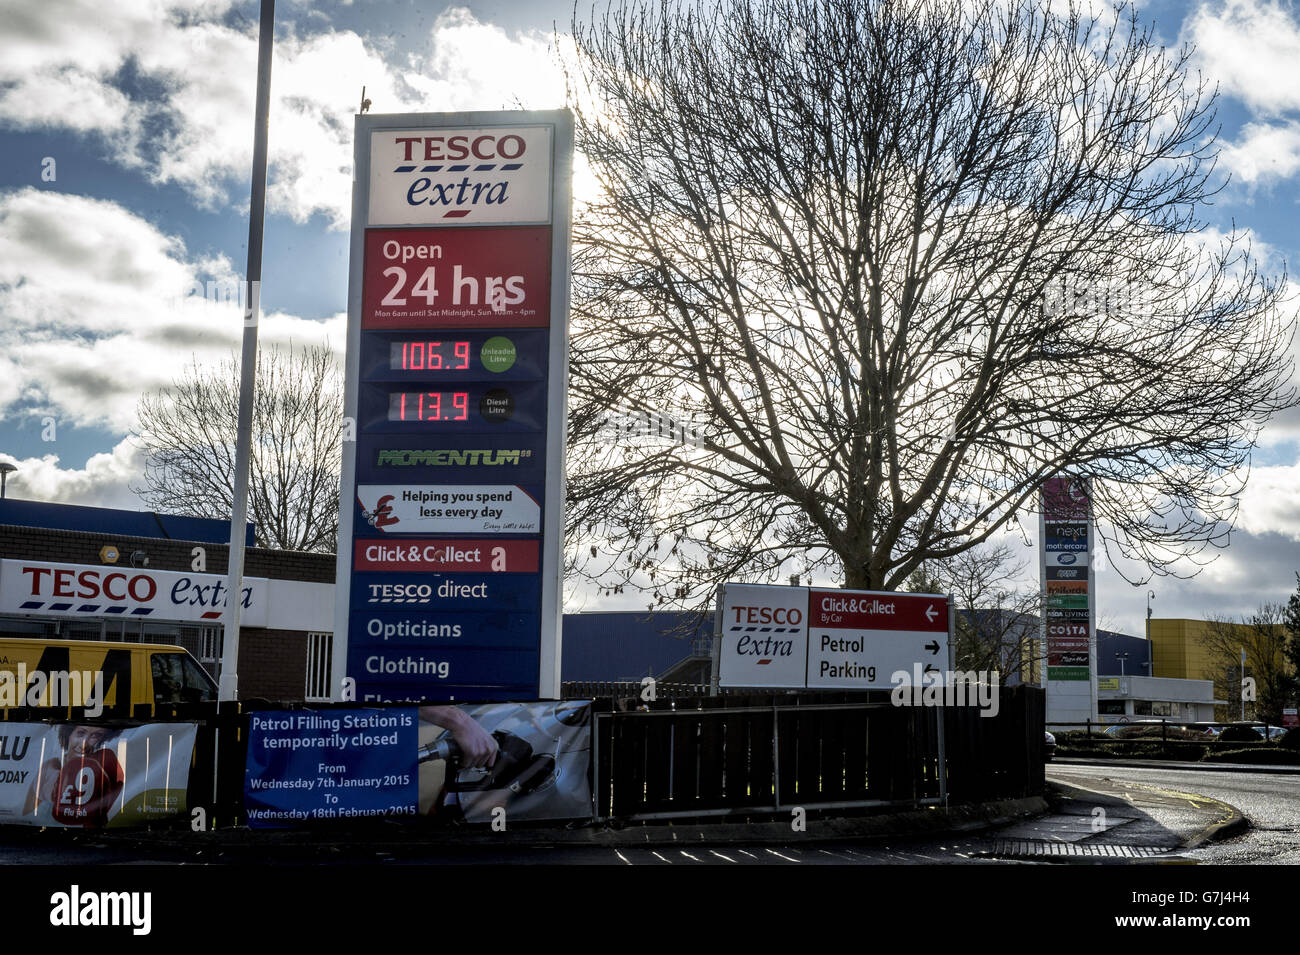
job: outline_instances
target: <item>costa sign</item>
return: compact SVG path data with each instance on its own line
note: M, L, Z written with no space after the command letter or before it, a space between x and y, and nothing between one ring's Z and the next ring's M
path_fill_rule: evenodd
M224 577L216 575L39 562L6 559L0 562L0 613L90 618L126 617L185 622L219 623L230 600ZM266 626L267 583L264 579L244 578L242 623L246 626Z

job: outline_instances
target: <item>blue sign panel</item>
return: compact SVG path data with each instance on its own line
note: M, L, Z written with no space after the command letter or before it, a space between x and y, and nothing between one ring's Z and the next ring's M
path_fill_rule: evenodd
M385 649L396 647L421 649L512 648L526 649L532 646L531 632L537 625L536 614L487 611L438 612L411 610L395 612L356 612L352 613L351 628L352 633L364 633L373 646L382 644Z
M418 746L418 725L414 709L355 709L287 712L257 711L251 713L245 792L246 814L251 827L273 827L316 819L338 819L417 814L418 778L409 768Z
M353 613L363 610L389 611L407 608L420 611L519 611L535 609L540 596L540 581L537 574L455 574L358 574L353 579L351 604Z

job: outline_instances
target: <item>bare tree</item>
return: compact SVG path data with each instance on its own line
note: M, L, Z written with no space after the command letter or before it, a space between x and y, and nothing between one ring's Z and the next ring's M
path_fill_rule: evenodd
M602 192L576 216L568 514L571 570L602 582L633 581L662 602L702 604L726 578L759 580L827 570L848 587L898 589L924 560L948 560L1026 516L1044 479L1064 472L1091 480L1104 545L1159 572L1226 540L1258 428L1294 400L1286 351L1294 325L1280 277L1261 274L1243 235L1206 233L1197 211L1216 192L1213 93L1188 79L1188 50L1168 53L1128 10L1100 19L1027 0L724 0L712 4L632 3L573 29L577 52L569 68L579 145ZM692 426L682 431L609 427L632 411Z
M960 671L999 672L1005 678L1013 674L1026 684L1042 681L1043 648L1040 633L1041 595L1036 587L1024 581L1025 561L1017 559L1011 547L1004 543L986 543L962 552L944 561L924 561L909 578L904 589L914 592L945 593L955 602L954 639L955 667Z
M287 550L332 552L337 544L338 494L342 440L342 389L340 373L333 353L326 346L290 349L264 348L258 359L253 417L248 509L261 545ZM232 506L239 377L238 362L233 358L208 371L195 362L171 388L143 397L138 405L139 441L146 455L144 486L132 489L153 508L171 513L229 520Z
M1225 712L1218 714L1230 720L1240 718L1244 708L1245 718L1280 724L1283 707L1291 700L1292 678L1287 669L1285 653L1287 642L1286 605L1265 602L1256 612L1235 622L1225 617L1212 617L1200 640L1212 662L1210 670L1202 678L1214 681L1215 697L1229 701ZM1243 699L1243 679L1253 680L1253 691Z

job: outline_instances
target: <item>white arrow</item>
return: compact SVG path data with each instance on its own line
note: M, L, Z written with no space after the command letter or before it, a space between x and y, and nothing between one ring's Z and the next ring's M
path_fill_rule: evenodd
M932 622L937 614L933 607L933 605L929 605L924 613L927 617L928 621Z

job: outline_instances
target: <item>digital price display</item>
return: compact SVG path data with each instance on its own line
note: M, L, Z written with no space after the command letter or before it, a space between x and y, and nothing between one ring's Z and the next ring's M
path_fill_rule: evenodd
M452 371L465 370L470 367L470 354L471 344L469 340L445 341L420 340L416 341L392 341L390 347L390 371Z
M434 391L430 392L396 392L389 395L388 421L417 422L466 421L469 414L469 393L465 391L444 392Z

